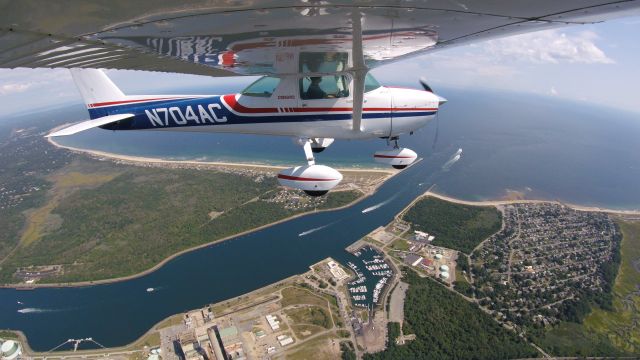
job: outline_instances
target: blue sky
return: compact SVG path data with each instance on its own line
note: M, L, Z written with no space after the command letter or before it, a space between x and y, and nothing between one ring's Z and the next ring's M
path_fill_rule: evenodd
M566 27L481 42L440 51L395 63L375 69L374 73L382 83L417 82L417 77L424 76L433 87L484 88L540 94L600 104L640 113L640 69L640 41L636 38L640 31L640 17L628 17L597 24ZM34 107L38 108L81 101L67 70L31 69L0 69L0 116L22 111ZM236 84L240 88L251 80L246 78L211 79L207 77L127 71L108 71L109 76L126 92L137 93L153 93L175 87L203 86L224 83Z

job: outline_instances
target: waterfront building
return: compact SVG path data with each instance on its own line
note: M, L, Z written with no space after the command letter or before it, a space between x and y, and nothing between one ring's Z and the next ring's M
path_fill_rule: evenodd
M22 350L20 344L17 342L12 340L4 341L0 347L0 350L2 354L2 360L12 360L16 359L21 356Z

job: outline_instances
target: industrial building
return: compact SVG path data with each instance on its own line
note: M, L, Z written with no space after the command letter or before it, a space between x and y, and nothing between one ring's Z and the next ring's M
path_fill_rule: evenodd
M340 281L349 278L349 275L334 261L329 261L327 264L332 275L336 280Z
M423 258L424 257L417 255L413 254L409 254L404 258L404 262L407 264L415 267L416 266L422 262Z
M282 347L284 347L293 343L295 341L288 335L279 335L277 338L277 339Z
M273 331L277 331L280 327L279 325L279 321L274 315L268 314L270 315L266 315L266 319L269 325Z
M415 230L414 233L413 241L418 242L424 243L431 242L435 239L435 236L431 235L428 233L421 231Z
M181 349L184 355L184 360L203 360L205 359L202 353L203 351L195 336L195 332L190 331L180 335L179 341Z

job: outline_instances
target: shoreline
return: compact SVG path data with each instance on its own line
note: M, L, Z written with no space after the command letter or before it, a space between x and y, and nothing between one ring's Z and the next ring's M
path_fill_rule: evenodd
M139 163L164 164L203 166L223 167L244 168L257 168L265 170L282 170L288 168L287 166L277 165L270 165L249 163L237 162L213 161L181 160L172 160L159 158L120 154L97 150L85 149L59 144L51 137L47 137L47 141L54 147L71 151L75 153L92 156L92 157L107 158L112 160ZM398 171L382 168L357 168L336 168L342 172L354 172L377 173L383 173L393 175L399 172Z
M496 206L523 203L538 204L545 203L556 204L568 207L578 211L595 212L601 212L616 215L629 215L640 216L640 210L627 210L609 209L600 207L579 205L555 200L513 199L515 200L493 200L469 201L456 198L434 192L429 189L416 199L428 196L434 197L442 200L460 204L475 206ZM413 205L414 201L409 206Z
M138 273L121 277L97 280L66 283L20 284L0 284L0 289L33 290L40 288L64 288L102 285L131 280L145 276L159 269L174 259L185 254L255 232L304 216L312 214L343 209L354 205L376 192L379 187L400 172L391 170L363 169L342 169L343 171L362 172L376 172L388 174L386 178L378 184L369 192L363 192L362 196L351 202L342 206L330 209L312 210L290 216L277 221L206 243L182 250L169 256L150 268ZM565 206L581 211L592 211L603 212L615 215L629 215L640 216L640 211L634 210L623 210L607 209L596 207L583 206L561 202L556 200L527 200L523 199L470 201L454 198L447 195L437 193L432 191L433 186L417 197L398 213L395 217L401 216L404 212L422 198L430 196L454 203L476 206L495 206L519 203L553 203ZM209 162L170 160L121 155L106 152L82 149L60 145L50 138L46 138L53 146L69 150L84 155L104 157L114 160L130 161L136 163L178 164L241 167L247 168L256 167L268 170L281 169L286 167L239 163Z

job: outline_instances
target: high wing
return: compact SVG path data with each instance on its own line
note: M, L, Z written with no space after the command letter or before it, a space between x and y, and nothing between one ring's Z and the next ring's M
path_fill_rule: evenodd
M0 0L0 68L98 68L143 70L217 76L353 71L372 68L388 62L459 44L570 24L594 23L621 16L639 14L640 0L609 1L605 0L503 0L343 1L311 0L288 1L270 0L207 1L203 0L177 1L132 1L128 0L56 1L45 0L23 1ZM364 60L364 65L357 59L332 68L319 68L312 58L304 64L292 58L303 52L342 52Z

